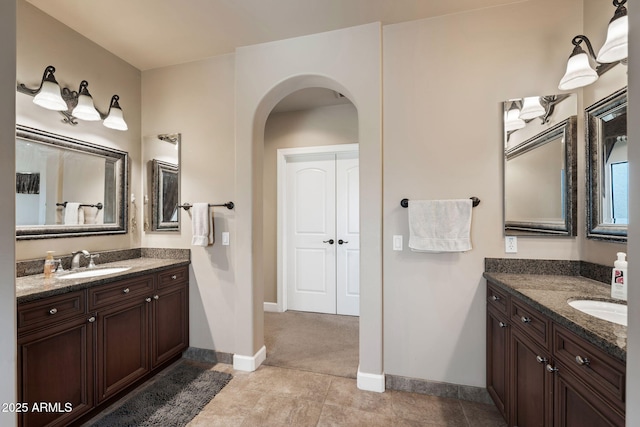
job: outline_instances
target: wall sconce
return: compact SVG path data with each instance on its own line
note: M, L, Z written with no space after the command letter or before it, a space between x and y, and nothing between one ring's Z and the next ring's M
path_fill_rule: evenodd
M45 69L40 86L36 89L30 89L20 82L17 86L17 91L34 97L33 103L44 108L60 112L64 117L63 122L73 125L78 124L77 119L88 121L94 121L103 120L103 125L112 129L125 131L129 128L124 120L122 110L118 102L119 96L113 94L107 114L103 114L95 108L92 98L88 90L88 82L84 79L80 84L78 92L73 91L66 87L61 89L54 76L55 68L50 65Z
M625 61L628 55L628 23L627 10L625 6L627 0L613 0L613 5L617 7L614 15L610 21L608 27L606 40L596 56L590 41L586 36L582 35L575 36L572 40L574 47L568 61L566 71L558 86L560 90L570 90L588 85L596 81L600 76L620 62ZM595 70L590 66L589 56L597 63ZM580 46L583 41L586 45L589 55Z

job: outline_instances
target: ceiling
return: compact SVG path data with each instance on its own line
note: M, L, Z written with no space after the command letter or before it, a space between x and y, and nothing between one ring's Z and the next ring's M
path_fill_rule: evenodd
M101 0L26 0L35 6L142 71L204 59L232 52L239 47L328 31L375 22L389 24L520 2L528 0L457 0L453 1L433 0Z

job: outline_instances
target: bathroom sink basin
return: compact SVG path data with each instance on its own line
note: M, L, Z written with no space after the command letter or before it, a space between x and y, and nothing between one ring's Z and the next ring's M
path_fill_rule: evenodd
M615 323L622 325L627 326L627 305L619 303L593 300L574 300L567 303L574 308L592 316Z
M118 273L126 271L132 267L110 267L108 268L102 268L88 269L80 271L70 273L65 275L59 276L60 279L73 279L88 278L106 275Z

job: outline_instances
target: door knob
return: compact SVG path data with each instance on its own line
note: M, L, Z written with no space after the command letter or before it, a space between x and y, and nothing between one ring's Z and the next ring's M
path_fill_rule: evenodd
M328 243L332 245L333 243L334 245L334 239L330 239L326 241L323 241L323 243Z
M345 241L341 239L339 239L338 242L338 244L342 245L343 243L345 244L349 242L347 241Z

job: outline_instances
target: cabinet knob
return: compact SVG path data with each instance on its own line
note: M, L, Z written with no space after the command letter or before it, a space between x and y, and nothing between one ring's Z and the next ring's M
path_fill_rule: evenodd
M579 355L578 354L575 358L576 362L580 365L587 365L587 367L590 363L590 360L586 357L584 357L584 358Z
M499 327L502 328L506 328L508 325L507 324L503 322L499 322Z
M177 275L172 275L171 278L172 280L176 280L177 279Z
M492 295L492 297L491 297L493 301L499 301L501 298L500 297L496 295Z
M129 288L125 288L123 291L124 294L128 294L130 291L130 289Z
M52 308L49 310L49 314L51 315L55 315L58 311L56 308Z
M558 368L556 368L552 366L549 364L546 365L546 370L551 373L554 373L558 371Z
M531 318L524 316L522 316L521 319L522 322L526 324L531 322Z
M154 295L153 298L154 300L158 300L159 299L159 295Z
M537 362L543 364L547 362L548 360L545 358L538 355L537 357L536 355L536 358Z
M95 322L96 319L95 316L93 316L89 318L88 321L88 322L92 323Z
M150 303L152 300L152 298L150 297L148 297L144 300L148 303Z

